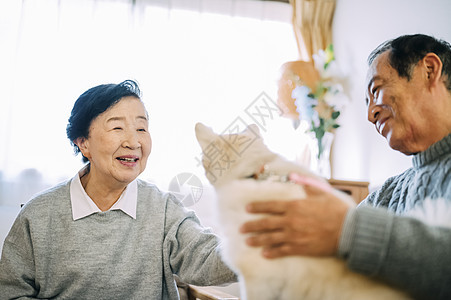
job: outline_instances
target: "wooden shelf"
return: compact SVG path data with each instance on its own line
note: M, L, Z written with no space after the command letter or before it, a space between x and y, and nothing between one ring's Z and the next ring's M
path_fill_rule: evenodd
M359 181L349 181L333 179L328 179L329 183L335 188L344 192L352 196L356 202L357 203L359 203L367 197L369 193L369 189L368 188L369 182Z

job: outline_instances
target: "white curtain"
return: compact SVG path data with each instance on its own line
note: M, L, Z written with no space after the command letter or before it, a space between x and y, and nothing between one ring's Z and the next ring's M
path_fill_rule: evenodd
M74 102L81 93L95 85L132 79L138 81L143 92L143 99L150 113L150 129L153 140L153 150L142 178L156 182L163 190L173 177L182 172L192 172L202 177L203 171L197 161L201 151L194 137L194 124L200 121L220 132L237 119L246 117L245 109L261 96L276 101L276 85L279 67L286 61L295 60L298 54L291 23L291 8L289 4L266 1L222 0L149 1L51 0L0 1L0 4L0 164L0 205L16 205L26 202L33 193L73 176L82 166L80 157L75 157L65 134L66 123Z

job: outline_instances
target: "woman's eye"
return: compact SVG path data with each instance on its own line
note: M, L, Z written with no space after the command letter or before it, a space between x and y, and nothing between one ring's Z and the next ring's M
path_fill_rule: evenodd
M123 128L119 127L114 127L113 130L121 130Z
M144 128L140 129L137 130L141 132L145 132L148 131Z

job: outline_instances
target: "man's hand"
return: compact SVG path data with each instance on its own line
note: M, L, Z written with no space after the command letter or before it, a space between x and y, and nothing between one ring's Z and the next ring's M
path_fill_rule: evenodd
M304 187L307 194L307 199L292 201L272 201L251 203L246 207L249 213L263 213L271 215L261 219L245 223L241 228L241 232L254 234L247 239L248 246L263 246L263 256L270 258L293 255L326 256L332 256L336 254L342 225L350 205L341 200L334 195L319 188L308 185Z

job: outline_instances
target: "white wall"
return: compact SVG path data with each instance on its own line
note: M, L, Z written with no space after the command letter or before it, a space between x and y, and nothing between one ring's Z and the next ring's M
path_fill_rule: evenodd
M390 176L400 173L411 165L411 158L389 148L384 138L378 135L373 126L366 118L366 106L364 100L365 79L367 67L366 59L369 53L383 41L405 34L422 33L431 35L451 42L451 0L338 0L333 25L334 44L337 60L344 71L350 75L350 87L352 102L343 113L341 118L342 128L338 130L333 151L333 177L340 179L349 179L370 181L370 188L374 188L380 185Z

